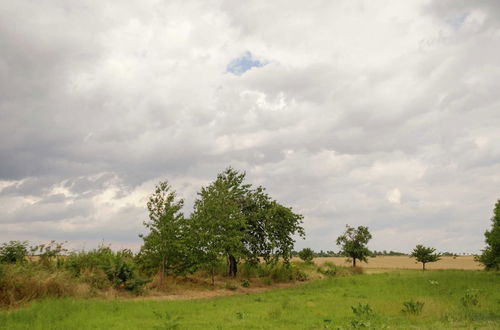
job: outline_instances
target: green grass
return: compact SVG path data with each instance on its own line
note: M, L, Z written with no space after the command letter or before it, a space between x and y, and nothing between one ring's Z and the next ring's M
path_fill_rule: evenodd
M145 301L51 299L37 302L18 310L0 312L0 329L7 329L296 329L347 328L360 327L403 329L413 328L436 329L448 328L479 329L500 329L500 273L477 271L399 271L389 273L326 279L291 288L260 293L191 301ZM424 303L421 313L417 315L402 313L403 303L411 300ZM357 311L366 311L365 304L369 305L369 312L356 317L351 306L358 307Z

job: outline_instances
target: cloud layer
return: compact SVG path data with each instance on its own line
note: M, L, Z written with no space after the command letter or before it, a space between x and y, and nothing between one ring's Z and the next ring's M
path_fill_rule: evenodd
M500 194L500 118L500 5L495 1L403 1L378 2L368 1L302 2L298 1L248 2L243 7L231 1L171 1L103 2L81 1L77 3L9 1L0 4L0 207L0 241L15 239L38 241L70 240L75 247L92 246L103 240L117 247L138 247L147 196L159 180L167 179L186 200L188 214L197 191L228 165L246 171L250 183L265 185L272 196L304 215L307 240L297 244L330 251L345 224L369 226L374 235L370 248L407 251L419 243L431 245L442 251L477 252L483 247L483 231L489 227L492 207Z

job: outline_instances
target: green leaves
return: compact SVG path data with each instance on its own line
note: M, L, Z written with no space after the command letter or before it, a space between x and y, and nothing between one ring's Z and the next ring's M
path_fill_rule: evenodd
M336 243L341 246L341 252L347 256L353 259L353 266L356 266L356 259L367 262L367 257L370 253L370 252L366 245L372 236L367 227L363 226L358 226L358 228L351 227L348 225L346 225L346 231L341 235L337 238Z
M250 262L257 263L261 256L267 261L281 257L287 262L290 258L294 242L293 235L298 234L303 238L302 216L273 200L266 193L264 188L260 186L254 189L250 184L244 183L246 173L241 173L229 167L217 176L216 180L206 187L202 188L198 198L195 202L194 209L190 222L190 226L195 234L198 250L206 262L213 262L213 259L222 256L226 256L231 260L235 258L244 258Z
M144 270L150 272L160 271L163 280L164 276L170 273L179 274L186 272L191 266L191 260L187 246L187 242L189 235L187 223L181 210L184 204L183 199L178 199L176 193L166 181L159 183L156 187L154 193L148 198L147 207L149 214L149 221L145 221L144 224L149 231L148 235L138 235L143 238L144 242L138 257Z
M500 200L497 200L493 213L492 222L492 226L491 230L485 232L485 240L487 247L483 250L481 255L476 258L476 260L483 264L487 270L500 270Z
M430 247L426 247L422 245L417 245L413 251L412 252L410 256L416 258L417 261L422 263L423 267L423 270L425 270L425 264L431 262L435 262L439 260L440 260L440 258L439 254L434 254L435 249Z

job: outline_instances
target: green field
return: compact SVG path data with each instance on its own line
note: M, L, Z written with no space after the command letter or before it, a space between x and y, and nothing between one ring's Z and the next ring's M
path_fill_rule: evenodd
M342 329L357 327L403 329L413 328L438 329L444 328L485 329L500 329L500 274L494 272L445 270L424 272L409 270L378 274L323 279L287 289L274 290L260 293L197 300L177 301L139 300L93 300L53 299L37 302L17 310L0 312L0 329L319 329L323 328ZM403 303L411 300L425 303L419 315L403 313ZM351 307L360 305L366 307L367 303L371 312L355 314Z

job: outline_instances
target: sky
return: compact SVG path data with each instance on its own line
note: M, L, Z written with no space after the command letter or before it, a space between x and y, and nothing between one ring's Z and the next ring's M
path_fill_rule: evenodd
M9 0L0 3L0 241L27 240L34 244L53 240L66 241L70 249L90 249L104 242L115 248L139 249L147 215L146 200L159 180L167 180L185 201L184 213L189 216L197 192L228 166L246 172L248 184L263 185L271 196L304 216L305 240L298 240L295 249L338 250L334 240L349 226L367 225L373 236L368 246L375 250L409 251L417 244L429 245L442 252L477 253L484 247L484 231L490 228L493 207L500 195L500 1L399 1L222 1L43 1Z

